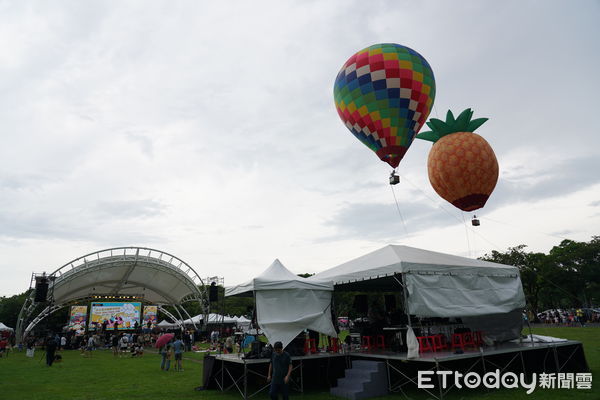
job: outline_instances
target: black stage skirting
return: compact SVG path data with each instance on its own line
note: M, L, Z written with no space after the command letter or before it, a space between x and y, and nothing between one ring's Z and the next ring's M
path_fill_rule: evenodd
M451 352L423 353L419 358L407 359L406 353L383 351L339 353L321 353L305 356L292 357L293 367L291 388L299 392L307 390L325 390L336 385L337 379L343 377L345 369L350 367L353 359L368 359L385 362L388 370L390 392L401 391L411 387L416 388L416 379L418 371L433 370L450 370L465 373L472 372L484 373L498 369L504 372L524 373L528 375L543 372L549 373L584 372L589 371L581 343L574 341L553 343L507 343L494 347L488 347L478 350L468 350L461 354L455 354ZM226 390L237 390L242 397L246 399L265 390L268 386L266 378L270 359L244 359L236 355L208 356L205 362L205 369L203 386L207 389ZM431 390L437 394L438 388Z

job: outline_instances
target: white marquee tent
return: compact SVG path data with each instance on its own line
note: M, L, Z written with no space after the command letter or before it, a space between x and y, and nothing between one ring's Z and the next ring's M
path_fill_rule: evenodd
M336 286L351 285L358 287L362 284L373 287L393 286L396 280L396 288L400 287L402 277L408 290L408 306L410 314L425 317L457 317L485 315L509 312L516 309L525 307L525 300L518 269L516 267L398 245L389 245L380 249L312 276L308 280L332 280Z
M399 245L389 245L382 248L317 274L308 279L332 280L337 289L390 291L401 291L405 286L407 297L406 301L409 314L421 317L460 317L465 324L473 329L484 329L489 339L502 341L518 337L522 326L521 312L526 305L518 268L511 266L462 257Z
M289 343L301 332L305 329L310 329L331 336L337 336L331 317L331 298L333 290L332 281L302 278L287 270L279 260L275 260L264 272L252 280L240 285L226 289L225 296L239 295L250 292L254 292L256 303L257 321L270 343L281 341L285 347Z

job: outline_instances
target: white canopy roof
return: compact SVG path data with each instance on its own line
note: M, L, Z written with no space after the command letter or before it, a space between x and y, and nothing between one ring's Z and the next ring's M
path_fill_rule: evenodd
M392 282L397 274L405 274L405 281L408 291L408 305L410 314L428 317L460 317L504 313L526 306L518 269L516 267L398 245L389 245L380 249L317 274L308 279L331 279L335 285L352 285L358 288L364 281L365 285L393 284L396 289L400 289L400 281Z
M256 302L257 321L270 343L281 341L284 347L305 329L311 329L333 337L337 335L331 319L331 298L334 284L330 281L302 278L287 270L279 260L275 260L261 275L246 283L226 290L226 296L232 296L254 290Z
M14 329L7 326L1 322L0 323L0 331L14 331Z
M226 288L225 292L225 296L232 296L257 290L266 290L299 289L328 290L333 292L333 286L331 281L325 281L314 279L309 280L298 276L289 271L277 258L262 274L247 282L230 288Z
M160 322L155 326L157 326L161 328L171 328L180 326L178 324L169 322L165 320L164 320Z
M311 276L309 279L331 279L335 285L390 276L401 273L422 272L436 272L458 274L470 274L518 277L518 271L516 267L431 251L400 245L390 245Z
M170 254L157 250L139 247L124 247L103 250L80 257L64 265L52 273L51 290L55 304L63 304L70 301L98 295L141 296L146 302L158 304L179 304L191 298L201 298L198 285L203 285L201 278L187 263Z

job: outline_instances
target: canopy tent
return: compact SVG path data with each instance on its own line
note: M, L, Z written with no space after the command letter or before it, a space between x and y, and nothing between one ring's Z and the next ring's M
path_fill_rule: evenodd
M238 328L245 332L246 331L250 328L251 322L251 320L242 316L241 317L237 317L236 320Z
M14 329L7 326L1 322L0 323L0 331L12 331L10 332L14 331Z
M217 324L221 323L228 324L233 324L237 323L237 319L231 317L220 315L221 314L209 313L208 320L207 324ZM204 320L205 316L201 314L195 316L190 319L187 319L183 321L184 324L189 325L193 323L197 324L205 321Z
M312 276L308 280L332 280L337 289L391 291L406 287L408 314L420 317L459 317L477 324L491 325L498 314L509 315L510 324L506 317L502 319L504 326L510 325L512 328L502 328L503 333L497 333L496 339L505 340L519 332L521 315L520 311L525 307L525 299L517 267L398 245L389 245L382 248Z
M180 327L179 326L178 324L169 322L165 320L161 321L156 326L160 328L167 329Z
M331 336L337 336L331 317L331 298L333 290L333 285L331 281L302 278L287 270L279 260L275 260L263 273L248 282L225 290L225 296L243 295L249 292L254 294L256 303L257 321L270 343L281 341L285 347L301 332L307 328Z

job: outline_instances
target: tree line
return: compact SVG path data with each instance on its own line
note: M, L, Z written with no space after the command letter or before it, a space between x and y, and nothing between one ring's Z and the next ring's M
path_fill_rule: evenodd
M600 307L600 236L593 236L589 242L579 242L571 240L563 240L558 246L554 246L547 254L536 252L527 252L527 245L520 245L510 248L505 252L492 251L479 259L515 266L519 268L524 291L529 308L534 314L549 309L582 308Z

